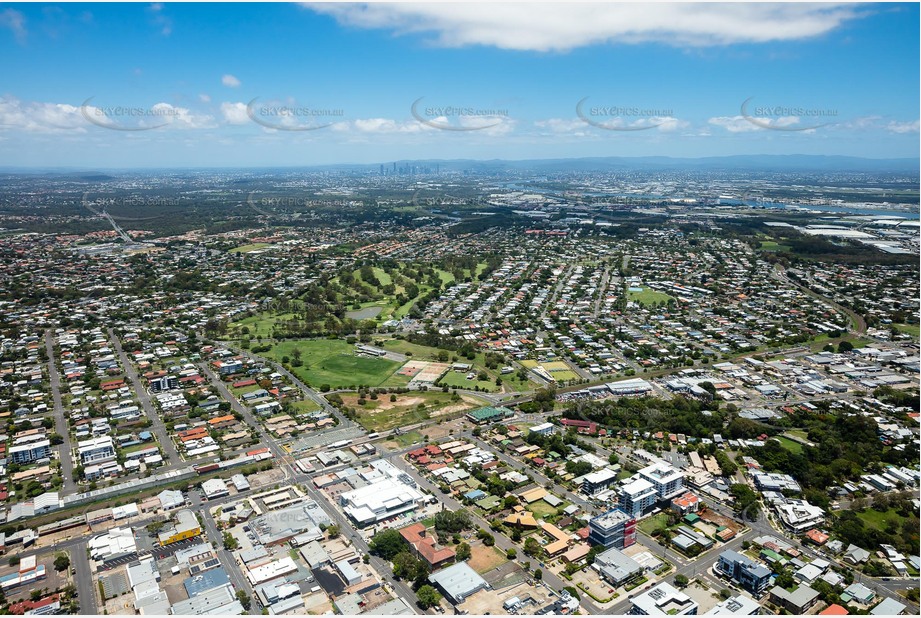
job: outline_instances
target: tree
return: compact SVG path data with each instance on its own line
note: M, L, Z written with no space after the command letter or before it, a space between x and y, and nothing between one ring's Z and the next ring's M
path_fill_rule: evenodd
M524 547L524 553L528 556L533 557L537 556L541 549L540 545L534 537L529 537L525 540Z
M517 550L513 547L511 548L510 548L506 551L506 555L507 559L512 560L516 558L517 554Z
M224 548L231 551L239 547L239 543L237 539L229 532L223 532L223 540Z
M340 534L341 531L339 525L334 524L327 527L326 532L331 540L332 539L337 538Z
M459 561L465 561L471 557L471 549L469 544L465 542L461 542L457 547L456 552L456 559Z
M400 579L414 580L421 575L425 575L427 571L425 563L415 557L407 550L403 550L392 558L394 576Z
M245 609L249 609L251 605L251 599L247 593L243 590L239 590L236 592L236 596L240 603Z
M64 571L69 568L70 564L70 557L66 554L59 554L54 561L54 567L56 571Z
M423 609L427 609L439 605L442 598L442 596L435 588L430 585L422 585L416 592L418 599L418 605Z
M539 581L542 580L542 569L538 568L534 570L534 578Z
M397 529L389 529L378 533L373 536L369 545L371 553L389 561L393 559L396 555L405 550L406 546L402 536Z
M677 574L674 579L675 585L680 588L686 587L689 583L688 577L682 574Z

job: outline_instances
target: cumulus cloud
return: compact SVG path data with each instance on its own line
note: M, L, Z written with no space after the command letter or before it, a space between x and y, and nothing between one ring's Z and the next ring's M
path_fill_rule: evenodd
M247 105L242 102L222 102L220 108L221 113L225 122L235 125L245 124L250 122L247 112Z
M26 21L24 16L20 11L10 8L0 11L0 27L11 31L18 42L23 43L27 36L27 30L25 25Z
M341 24L351 27L389 30L398 35L413 34L433 34L432 43L447 47L482 45L514 50L565 51L589 45L606 44L637 44L655 42L692 47L799 40L819 36L834 30L847 21L861 17L867 10L850 4L749 3L729 4L680 3L645 5L640 3L608 4L525 4L494 3L487 5L450 3L440 4L343 4L303 3L310 9L333 17Z
M235 88L239 87L241 85L241 81L232 74L226 74L222 76L221 81L223 85L228 87Z
M80 107L67 104L39 102L28 102L12 97L0 97L0 129L7 130L17 130L33 133L55 133L63 131L85 131L85 122L81 114Z

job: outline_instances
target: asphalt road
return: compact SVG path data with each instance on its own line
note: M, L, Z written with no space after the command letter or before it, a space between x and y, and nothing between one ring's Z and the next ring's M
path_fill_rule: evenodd
M70 433L62 398L60 374L56 366L54 350L54 342L51 330L45 331L45 345L48 358L47 366L53 401L55 432L63 437L64 442L57 447L61 464L61 473L63 484L60 490L61 495L69 495L77 492L77 487L73 478L73 462L72 455L73 449L70 437Z
M165 426L157 411L149 393L142 383L140 378L132 362L122 348L121 344L113 329L109 328L108 332L110 340L118 356L126 375L132 384L143 409L146 415L152 424L151 429L157 437L166 465L180 465L181 460Z

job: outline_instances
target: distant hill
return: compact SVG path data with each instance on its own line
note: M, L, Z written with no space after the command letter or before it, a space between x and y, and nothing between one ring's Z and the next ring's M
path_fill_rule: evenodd
M681 158L662 156L636 157L597 157L554 159L508 160L440 159L396 160L397 165L409 165L433 167L437 164L442 171L463 171L485 173L496 173L504 171L563 172L601 172L619 170L663 171L674 170L725 171L841 172L896 173L919 174L920 158L900 158L878 159L833 155L733 155L695 158ZM299 169L321 171L376 171L382 163L388 168L394 161L371 164L344 163L323 165L261 168L254 167L248 168L181 168L190 171L231 171L276 170L288 172ZM28 168L0 167L0 174L33 174L72 178L76 180L96 181L113 179L102 171L55 168ZM177 168L137 168L106 171L113 174L128 172L176 172Z

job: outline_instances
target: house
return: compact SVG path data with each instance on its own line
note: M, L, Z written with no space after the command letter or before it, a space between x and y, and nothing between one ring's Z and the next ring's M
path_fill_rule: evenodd
M869 611L871 615L885 615L889 616L896 615L901 615L906 610L906 605L891 598L887 597Z
M836 604L831 604L817 615L828 615L841 616L849 614L848 610L840 605Z
M845 551L843 558L844 561L854 565L862 564L868 560L870 556L869 552L852 544L850 544Z
M815 590L805 585L800 585L791 592L777 585L769 591L771 602L784 608L794 614L804 614L819 600L819 593Z

